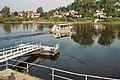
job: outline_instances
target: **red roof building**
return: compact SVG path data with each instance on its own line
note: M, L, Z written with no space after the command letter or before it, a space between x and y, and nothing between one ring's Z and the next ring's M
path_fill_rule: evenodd
M0 17L3 17L5 15L1 13L0 12Z

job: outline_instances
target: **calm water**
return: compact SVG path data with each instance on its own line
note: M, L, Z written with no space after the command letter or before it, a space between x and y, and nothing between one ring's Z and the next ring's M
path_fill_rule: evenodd
M82 24L78 24L74 25L73 32L73 33L68 36L60 38L56 38L51 34L48 33L49 29L54 25L50 24L5 24L0 24L0 49L4 48L2 47L6 48L15 44L15 42L21 41L22 40L24 42L28 42L32 39L34 43L42 41L42 44L47 45L47 44L52 45L56 45L54 44L59 43L60 45L60 54L57 56L53 58L40 56L23 56L17 59L21 60L25 60L28 59L27 61L52 67L70 71L74 72L81 73L96 75L104 76L109 77L120 78L120 32L120 25L102 25ZM48 70L44 70L38 67L31 67L29 71L30 71L30 74L35 76L44 78L47 80L50 78L48 74L47 73L51 72ZM79 80L78 77L76 80L78 79Z

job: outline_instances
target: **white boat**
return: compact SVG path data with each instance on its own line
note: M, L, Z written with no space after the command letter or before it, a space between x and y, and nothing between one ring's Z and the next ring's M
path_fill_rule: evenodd
M60 32L62 33L57 32L55 34L55 32L51 34L56 38L60 38L67 37L71 35L71 34L70 30L69 32Z
M72 24L68 23L64 24L55 24L50 31L53 33L56 32L63 32L70 31L72 28L73 27Z

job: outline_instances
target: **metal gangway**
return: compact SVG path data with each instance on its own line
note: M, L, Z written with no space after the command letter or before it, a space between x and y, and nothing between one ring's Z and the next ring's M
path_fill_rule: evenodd
M35 45L27 43L25 44L20 44L16 46L8 48L10 49L5 49L3 48L0 52L0 63L8 60L14 58L21 56L25 54L30 53L37 50L41 49L41 45Z

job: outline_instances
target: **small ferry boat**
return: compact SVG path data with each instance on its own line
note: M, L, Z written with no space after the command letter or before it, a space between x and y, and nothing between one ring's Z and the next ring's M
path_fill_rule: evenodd
M55 32L63 32L70 31L72 28L73 27L72 24L68 23L64 24L55 24L50 31L50 32L54 33Z
M60 38L67 37L71 35L71 31L67 32L62 32L58 33L60 32L52 33L52 35L56 38Z

